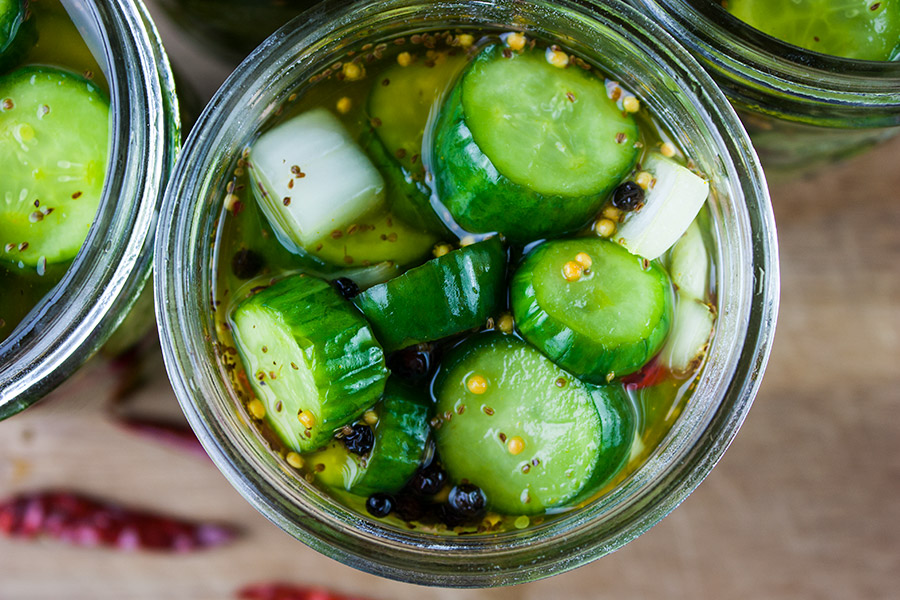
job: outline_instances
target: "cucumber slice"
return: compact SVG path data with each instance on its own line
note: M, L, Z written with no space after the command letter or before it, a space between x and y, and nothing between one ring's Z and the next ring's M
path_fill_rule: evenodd
M395 378L390 378L387 383L383 399L372 409L378 417L377 423L373 426L375 442L370 452L365 457L349 452L342 441L331 442L323 449L307 455L306 462L319 482L329 487L348 491L365 496L378 492L393 493L400 491L417 470L422 461L430 431L428 420L429 408L421 392L410 387Z
M266 409L265 419L287 447L301 453L317 449L329 441L335 430L357 419L365 409L374 404L383 392L387 376L383 353L365 320L325 281L302 274L283 279L241 303L233 313L231 323L236 345L254 390Z
M676 162L657 153L650 153L644 161L643 168L654 176L654 182L646 192L643 206L627 214L624 221L618 228L615 239L634 254L653 260L659 257L678 241L696 217L709 195L709 183Z
M505 291L506 253L500 240L496 237L448 253L383 284L372 287L355 298L354 303L364 313L374 329L377 338L388 352L423 342L437 340L484 324L489 316L497 313L503 306Z
M625 465L628 460L637 430L637 415L633 403L622 385L604 385L600 386L588 386L603 427L602 441L601 446L603 450L591 483L591 487L599 487L614 477Z
M448 98L437 120L432 162L436 167L436 184L441 199L459 225L473 232L499 231L516 243L558 235L582 227L601 208L606 196L633 167L637 159L638 125L631 115L622 112L608 96L604 82L589 72L577 68L561 69L548 64L543 51L528 51L505 58L501 46L488 46L476 57Z
M365 472L351 491L361 495L369 495L376 492L391 493L399 492L416 472L422 461L430 433L429 418L430 408L422 392L392 377L388 382L383 399L375 408L378 420L374 427L375 443L368 460Z
M680 290L677 294L671 333L660 353L660 361L675 375L684 376L696 371L705 356L714 326L715 316L711 308L706 303Z
M550 361L534 348L516 337L488 333L471 338L458 347L445 359L433 385L439 424L434 431L435 441L444 467L455 482L465 479L484 490L491 509L508 514L534 514L563 504L577 495L592 480L603 455L603 424L595 407L593 395L586 385Z
M888 61L900 58L900 7L895 0L876 2L872 0L793 0L789 2L782 0L728 0L727 7L728 11L751 26L787 43L825 54L860 60Z
M384 203L384 183L381 176L338 119L325 109L313 109L282 123L261 135L252 146L250 153L250 172L255 196L281 242L288 247L311 248L335 231L342 230L359 218L374 211Z
M695 220L672 249L669 264L669 273L673 283L680 292L690 297L703 300L706 296L709 277L709 258L701 231Z
M29 266L67 261L76 255L86 237L97 212L103 188L109 145L109 103L101 91L82 77L47 67L27 67L0 78L0 163L3 167L3 176L0 182L0 229L0 259Z
M396 65L384 72L375 83L369 96L368 109L370 116L380 124L362 144L384 176L388 187L388 201L394 213L415 226L441 233L446 229L431 205L431 191L425 183L425 170L422 155L423 139L430 114L465 64L465 53L450 56L447 52L437 52L428 58L423 58L406 66Z
M390 213L381 210L375 214L362 217L342 229L335 229L330 234L308 249L310 255L331 264L345 266L355 266L388 261L403 265L415 263L429 255L437 239L434 235L411 227Z
M595 238L580 238L573 240L548 242L541 245L525 258L511 282L511 302L516 323L523 337L559 365L587 381L601 383L636 371L659 351L666 337L672 317L672 289L666 272L659 266L632 255L615 243ZM590 268L575 280L567 280L563 273L567 263L573 262L582 253L590 258Z

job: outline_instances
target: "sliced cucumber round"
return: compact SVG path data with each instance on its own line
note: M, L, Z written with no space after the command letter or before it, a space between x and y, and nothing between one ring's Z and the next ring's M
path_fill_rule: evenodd
M445 360L433 385L439 423L433 432L442 463L454 481L465 479L483 489L491 509L508 514L534 514L565 503L577 495L593 478L603 455L603 423L597 411L591 390L576 378L551 362L536 349L516 337L497 334L475 336L453 350Z
M446 229L430 203L431 191L425 183L425 170L422 156L423 138L432 109L465 64L465 55L461 53L451 57L447 52L436 52L432 57L420 59L405 66L398 64L386 70L375 82L369 97L368 114L380 125L364 137L362 144L385 178L388 202L393 212L412 225L440 233Z
M84 241L98 209L104 182L109 146L109 102L101 91L82 77L47 67L19 69L0 80L0 163L3 167L3 176L0 180L0 260L32 266L42 263L58 263L74 258Z
M384 348L390 352L415 344L440 339L484 324L489 316L496 314L503 307L505 291L506 253L500 240L496 237L448 253L383 284L372 287L355 298L354 302L366 316Z
M374 410L379 419L374 426L375 443L368 459L365 472L351 491L363 495L369 495L376 492L393 493L400 491L417 470L422 461L430 433L429 418L430 407L422 391L413 388L395 378L390 378L386 387L383 399Z
M595 403L602 425L601 447L602 452L590 484L587 488L596 488L606 483L622 469L629 458L637 429L637 419L635 407L624 388L621 384L599 386L588 386Z
M436 124L433 160L439 197L460 226L474 232L500 231L515 243L556 236L581 227L595 215L609 193L632 168L638 157L638 126L632 116L622 112L608 96L604 82L589 72L578 68L560 69L548 63L542 51L505 54L500 46L489 46L478 55L445 102Z
M660 266L633 255L616 243L597 238L580 238L572 240L548 242L540 246L526 257L511 281L511 302L516 323L522 335L557 364L592 383L603 383L638 370L659 351L666 338L672 317L672 290L668 275Z
M265 419L287 447L298 452L307 452L319 448L330 440L335 430L355 420L382 395L388 374L382 350L362 316L325 281L303 274L289 277L263 290L240 304L232 314L232 329L238 350L254 391L265 406Z

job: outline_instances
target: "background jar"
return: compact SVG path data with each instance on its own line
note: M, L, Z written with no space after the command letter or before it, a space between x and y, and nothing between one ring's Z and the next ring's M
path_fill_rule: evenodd
M90 2L63 0L64 6L102 68L109 85L111 107L110 148L104 187L97 216L79 253L60 281L0 345L0 419L13 415L34 403L62 382L107 341L134 305L150 277L153 234L164 185L173 165L180 139L178 106L168 60L143 4L129 0L97 0Z
M473 587L518 583L566 571L612 551L650 528L684 499L709 472L737 432L756 393L771 345L778 300L778 270L774 223L764 178L745 132L726 99L690 56L650 20L616 0L593 3L564 0L528 2L504 0L488 3L390 0L376 4L322 4L294 20L259 47L223 85L193 129L167 191L156 246L157 307L163 351L170 379L187 418L216 465L249 502L285 531L337 560L369 572L416 583ZM236 157L291 93L302 93L308 79L351 49L396 36L460 27L519 28L528 34L564 40L569 50L604 69L633 91L712 180L714 200L711 209L718 260L719 317L709 359L694 396L679 421L645 465L600 501L532 528L487 536L442 536L389 526L351 511L297 476L269 447L231 387L224 362L218 358L211 283L216 264L212 248L226 183Z
M784 177L821 167L864 151L900 132L900 62L860 61L824 55L782 42L751 27L727 12L719 3L708 0L629 0L633 5L659 23L690 50L722 89L739 113L769 174L778 177Z

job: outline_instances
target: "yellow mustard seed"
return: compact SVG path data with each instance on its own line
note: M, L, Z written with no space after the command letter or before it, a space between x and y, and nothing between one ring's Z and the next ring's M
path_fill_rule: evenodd
M518 529L523 529L527 528L530 523L529 517L525 515L520 515L522 516L517 517L514 522L514 526Z
M433 249L433 255L436 257L440 257L445 255L449 253L452 249L449 244L442 243L436 245Z
M336 107L338 111L342 114L347 114L351 110L352 106L352 100L348 97L345 96L340 98L337 102Z
M561 68L565 68L568 64L569 57L566 53L555 47L550 47L545 51L545 55L547 62L556 67Z
M306 429L310 429L314 427L316 423L316 419L314 415L309 411L303 411L301 410L298 415L298 419L300 422Z
M612 221L617 222L621 219L622 215L622 210L611 205L607 205L602 212L603 217Z
M640 102L637 97L633 96L626 96L622 101L624 110L628 113L637 113L640 109Z
M371 426L377 424L379 419L377 414L372 410L368 410L363 414L363 419L366 424Z
M404 51L397 55L397 63L402 67L406 67L410 66L413 62L413 56L408 52Z
M238 196L234 194L226 194L224 201L224 206L227 211L232 211L236 203L240 200Z
M594 225L594 229L597 235L604 238L609 238L616 232L616 224L614 221L607 218L597 219Z
M562 274L566 281L573 282L579 280L583 275L584 267L576 261L569 261L563 265Z
M660 147L660 153L664 156L669 158L673 157L676 153L676 149L674 145L669 142L663 142Z
M256 419L260 420L264 418L266 414L266 410L264 405L259 399L255 399L248 403L247 407L251 415Z
M510 334L513 332L515 323L513 316L509 313L503 313L498 319L496 324L498 330L505 334Z
M475 39L471 34L460 34L457 38L458 45L463 48L467 48L471 47L474 43Z
M525 442L522 437L518 436L512 436L507 442L507 449L510 454L514 455L518 455L525 450Z
M526 37L522 33L518 32L514 32L507 35L504 40L506 44L511 50L518 51L522 50L525 46L527 42Z
M487 390L487 380L483 376L475 374L468 378L466 384L468 390L472 393L478 395L484 394Z
M488 513L483 520L483 524L488 528L492 528L498 525L502 521L502 517L495 513Z
M365 77L365 72L364 67L352 62L343 63L342 70L345 80L350 81L355 81Z
M592 258L587 253L581 252L575 255L575 261L579 264L586 270L591 268L592 264Z
M302 456L295 452L289 452L286 456L286 462L292 467L296 469L301 469L304 465L304 460Z
M645 171L641 171L637 176L635 180L638 186L645 190L649 188L653 178L649 172Z

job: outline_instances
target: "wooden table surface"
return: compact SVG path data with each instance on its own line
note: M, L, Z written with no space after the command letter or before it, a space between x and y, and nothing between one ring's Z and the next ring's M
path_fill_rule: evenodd
M133 600L217 600L233 598L235 590L248 582L278 580L321 585L382 600L465 598L533 600L548 598L684 599L711 598L823 599L896 598L900 592L900 207L900 138L878 150L810 178L775 186L772 191L779 231L782 267L782 301L775 346L763 385L743 429L716 469L685 503L649 532L617 552L578 570L535 583L500 590L441 590L396 583L358 572L312 551L274 527L248 505L207 459L183 454L124 432L111 424L104 409L119 382L109 364L95 360L38 407L0 424L0 489L3 495L28 489L71 488L192 518L222 520L238 524L246 534L234 545L204 553L172 556L72 548L50 540L29 542L0 539L0 600L100 599ZM151 410L179 413L157 350L148 354L143 366L148 382L134 400ZM198 55L161 22L170 52L198 67L190 78L209 91L225 71Z

